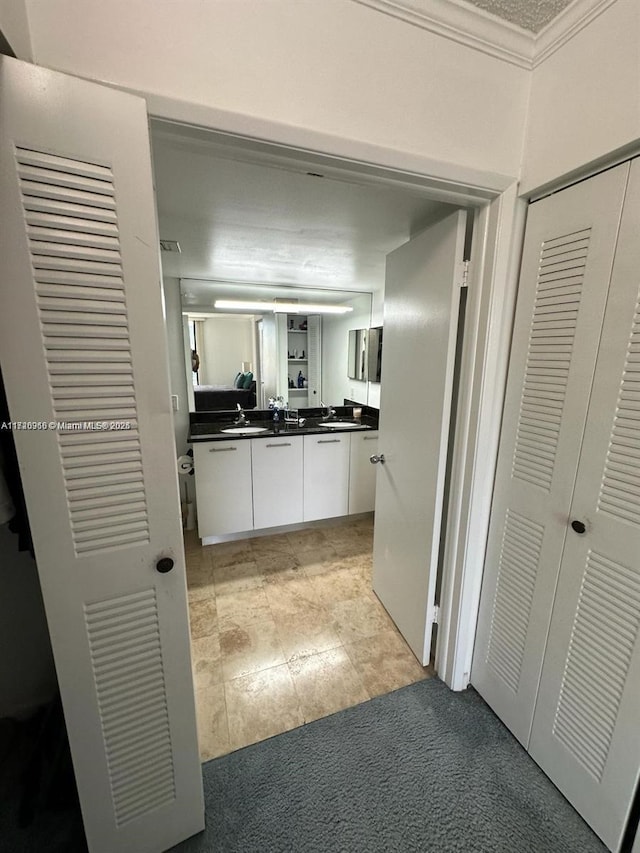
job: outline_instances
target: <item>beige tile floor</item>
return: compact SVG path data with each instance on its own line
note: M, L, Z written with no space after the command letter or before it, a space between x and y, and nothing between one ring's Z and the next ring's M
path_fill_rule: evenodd
M201 760L208 760L430 676L431 669L420 666L371 589L373 527L371 518L360 518L347 523L202 547L195 534L187 534L185 544Z

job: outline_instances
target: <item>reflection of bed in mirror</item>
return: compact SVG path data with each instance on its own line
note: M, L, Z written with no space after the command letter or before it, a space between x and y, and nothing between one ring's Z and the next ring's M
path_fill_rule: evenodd
M252 409L256 407L256 382L252 381L249 388L238 389L231 385L194 385L194 393L195 411L233 410L239 404L245 409Z

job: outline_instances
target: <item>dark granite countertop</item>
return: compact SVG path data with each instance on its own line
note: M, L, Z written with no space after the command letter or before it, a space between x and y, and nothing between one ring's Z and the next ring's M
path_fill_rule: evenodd
M297 435L353 432L378 428L378 410L367 406L357 407L362 410L360 419L354 418L354 406L335 406L336 414L334 420L354 421L353 426L334 429L321 425L327 422L322 419L323 408L298 409L299 418L305 418L302 426L284 421L284 411L279 411L280 419L274 426L272 410L246 410L245 414L249 427L264 427L266 431L246 434L239 433L231 434L222 431L234 427L238 413L233 411L217 412L196 412L190 414L190 426L188 442L193 443L226 440L241 440L255 438L271 438L275 435Z

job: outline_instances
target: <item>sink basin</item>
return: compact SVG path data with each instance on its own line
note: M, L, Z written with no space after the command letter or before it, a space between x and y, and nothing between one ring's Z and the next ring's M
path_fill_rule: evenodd
M221 430L221 433L236 435L249 435L263 433L269 431L269 427L265 427L242 425L226 428Z
M336 421L329 421L321 423L320 426L324 428L331 429L368 429L365 425L352 421L334 420Z

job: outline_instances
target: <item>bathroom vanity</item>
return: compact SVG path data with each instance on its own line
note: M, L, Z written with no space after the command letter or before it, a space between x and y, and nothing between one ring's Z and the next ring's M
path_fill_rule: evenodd
M271 412L250 412L251 423L233 425L233 413L217 413L214 420L192 422L190 440L193 444L197 499L198 533L205 545L241 534L373 511L375 499L375 467L370 464L369 457L377 452L377 410L365 409L361 419L354 420L352 407L340 407L332 420L323 420L319 409L301 411L305 418L304 426L273 424Z

